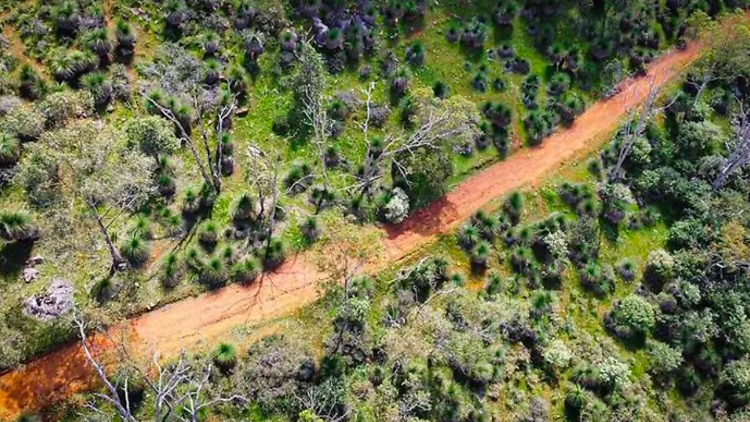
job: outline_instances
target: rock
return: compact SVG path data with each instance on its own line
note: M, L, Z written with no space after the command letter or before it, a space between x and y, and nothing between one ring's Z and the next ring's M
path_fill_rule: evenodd
M43 263L44 262L44 258L40 255L36 255L26 260L26 265L29 267L34 267Z
M25 313L42 321L47 321L52 320L68 312L73 307L73 287L71 283L64 279L57 278L53 279L45 294L33 296L25 301Z
M25 282L28 283L34 281L38 278L39 274L39 270L38 270L34 268L25 268L22 273L22 277Z

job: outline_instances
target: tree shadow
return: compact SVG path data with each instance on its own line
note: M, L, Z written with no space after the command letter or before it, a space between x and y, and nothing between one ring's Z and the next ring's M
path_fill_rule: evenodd
M7 277L18 277L24 267L26 262L30 257L35 242L27 241L25 242L15 242L7 244L0 249L0 275Z

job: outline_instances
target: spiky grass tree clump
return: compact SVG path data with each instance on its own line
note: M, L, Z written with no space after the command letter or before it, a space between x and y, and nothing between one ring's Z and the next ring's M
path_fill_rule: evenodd
M286 247L283 241L277 238L272 238L267 245L263 248L262 257L264 268L272 270L280 266L284 261L286 257Z
M502 292L502 277L496 272L492 272L488 277L484 287L484 293L488 299L493 299Z
M97 72L85 75L82 79L82 84L92 95L96 107L100 109L106 107L112 100L113 89L111 84L103 73Z
M98 65L99 61L97 56L90 52L74 51L68 54L61 54L51 60L50 67L51 72L57 81L75 84L81 76L95 69Z
M579 414L581 410L585 407L588 399L588 392L578 384L574 384L567 389L565 397L565 406L569 411L574 413Z
M214 365L224 374L229 374L233 370L237 363L237 356L235 347L231 344L227 343L220 343L213 353L212 358Z
M28 242L38 240L40 236L40 229L33 221L30 215L24 212L18 211L0 211L0 239L9 242Z
M140 235L130 235L123 244L120 249L123 256L133 267L138 267L144 264L150 258L150 249L146 240L144 240Z
M153 232L151 222L148 217L144 216L139 216L133 223L129 231L131 235L138 236L144 239L148 240L153 239Z
M521 193L515 190L514 192L510 194L503 205L503 209L508 216L510 217L511 221L514 225L520 222L523 211L524 199Z
M466 250L471 250L475 245L481 241L481 237L479 229L475 225L468 223L466 223L459 228L457 235L457 240L459 245Z
M247 57L245 58L251 62L255 62L261 54L265 52L264 42L264 38L262 34L258 32L252 31L245 31L242 36L244 41L245 55Z
M117 45L116 43L115 53L120 61L126 63L130 63L134 57L135 51L136 37L131 25L127 21L118 20L116 23L116 31L115 33Z
M203 51L205 57L214 57L218 54L220 46L219 42L220 42L218 35L214 32L209 32L204 35L201 43Z
M0 166L8 166L16 164L19 161L21 153L21 145L19 140L15 137L4 133L0 133Z
M248 193L242 193L235 201L232 211L232 218L235 223L249 223L257 217L256 203L252 196Z
M88 31L83 37L83 43L86 48L95 54L100 58L100 61L106 63L109 58L109 54L112 48L112 43L109 41L106 28L99 28Z
M247 96L248 76L244 68L238 65L232 65L229 70L227 76L227 86L230 92L237 95L239 101L241 102L245 100Z
M394 73L394 75L391 80L390 85L390 89L392 96L396 99L401 99L408 93L409 89L409 74L405 69L400 69Z
M481 210L475 213L471 220L473 225L479 229L480 235L483 239L492 242L500 230L500 224L497 218Z
M477 243L471 251L471 262L473 268L479 270L483 270L487 267L491 251L491 247L490 242L482 241Z
M448 85L445 82L441 81L437 81L433 86L433 93L437 98L444 99L449 95L450 89Z
M65 35L72 35L80 28L82 18L77 3L73 1L66 1L55 8L52 12L54 19L55 27L58 33Z
M233 266L233 278L235 282L242 284L249 284L256 280L259 275L260 275L261 269L260 263L254 258L250 257L245 257Z
M327 168L336 168L342 163L342 159L339 147L336 145L329 145L326 149L324 153L324 163Z
M481 19L473 18L466 27L462 33L460 39L462 44L466 47L471 49L478 50L482 48L487 40L488 30L486 23Z
M182 265L177 255L173 253L169 253L165 258L162 268L160 279L161 285L166 289L171 289L176 287L180 282L182 278Z
M26 63L21 68L19 76L20 82L19 89L21 97L31 100L37 100L47 93L47 87L44 80L39 75L30 64Z
M511 0L503 2L495 8L493 14L493 18L496 24L500 26L508 27L512 26L513 21L520 10L520 6L516 2Z
M105 303L111 300L116 296L119 291L119 286L112 277L104 277L95 283L92 287L90 291L90 295L100 303Z
M199 241L203 246L208 247L214 247L218 243L219 239L219 229L215 222L209 221L203 225L199 234Z
M209 59L206 63L205 74L204 81L206 85L211 86L218 84L221 78L221 71L220 66L218 61L214 59Z
M617 265L617 271L620 276L624 281L629 282L633 281L635 279L637 270L636 264L630 259L624 259L619 261Z
M307 241L311 243L316 241L320 237L322 229L321 228L317 218L314 216L310 216L305 218L300 227L301 232Z
M306 163L300 163L292 166L289 172L285 177L283 181L289 191L294 194L302 193L312 184L312 168Z
M471 85L473 89L479 92L486 92L489 86L487 75L483 72L478 72L472 79Z
M199 276L200 282L210 289L214 289L219 288L225 285L227 280L227 271L225 261L220 257L212 257L204 264Z
M41 422L41 421L36 415L24 413L17 418L15 422Z
M237 253L235 247L231 245L227 244L228 245L224 245L219 254L220 257L229 265L235 264L237 261Z
M422 43L418 41L416 41L406 48L406 61L413 66L418 67L423 65L425 60L425 49Z

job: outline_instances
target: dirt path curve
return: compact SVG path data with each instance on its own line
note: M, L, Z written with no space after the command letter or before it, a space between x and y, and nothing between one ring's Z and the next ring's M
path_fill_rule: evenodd
M386 229L387 235L383 240L385 253L372 270L405 258L438 234L450 231L492 200L528 183L534 183L575 156L587 153L599 146L631 108L640 104L647 95L651 78L660 86L673 78L698 56L700 45L692 44L686 50L671 52L651 65L648 77L624 82L621 93L608 100L595 104L579 117L573 126L546 139L541 147L521 151L475 175L458 186L443 198L415 214L399 226ZM137 317L117 328L129 330L140 347L158 349L163 356L175 356L181 349L214 344L228 334L233 327L287 315L314 301L318 296L319 281L327 278L316 267L309 256L302 254L287 261L279 270L267 275L268 279L248 288L232 285L215 292L184 300ZM90 388L95 383L78 346L73 344L51 353L0 377L0 418L10 419L22 411L35 410ZM99 339L102 349L106 349L106 342Z

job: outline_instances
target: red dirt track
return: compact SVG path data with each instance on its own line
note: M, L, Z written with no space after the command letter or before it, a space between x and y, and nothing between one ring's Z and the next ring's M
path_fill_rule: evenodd
M443 198L416 213L399 226L385 228L387 235L383 241L385 253L379 264L389 264L405 258L439 234L450 231L492 200L526 184L535 183L574 157L585 154L599 147L626 114L645 100L651 79L661 86L676 76L699 55L700 46L692 43L686 50L668 53L649 68L648 77L625 82L619 94L608 100L596 103L577 119L574 125L546 139L542 146L518 152L466 180ZM225 338L233 327L288 315L318 298L319 282L327 278L304 253L290 259L277 271L264 275L269 279L249 287L234 285L172 304L125 322L114 330L127 329L137 346L144 349L155 348L165 357L175 356L181 349L213 344L221 338ZM34 411L88 389L97 383L77 343L48 354L0 377L0 420L11 420L23 411ZM97 337L94 342L104 350L108 342ZM373 265L368 270L376 270L384 265Z

